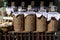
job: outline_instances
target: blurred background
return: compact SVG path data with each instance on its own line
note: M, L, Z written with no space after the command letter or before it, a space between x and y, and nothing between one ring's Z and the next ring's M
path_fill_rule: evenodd
M3 3L3 2L7 2L7 5L10 6L11 2L14 1L16 5L16 6L20 6L21 2L23 1L27 4L25 6L31 3L31 1L35 1L35 6L39 6L40 1L44 1L45 3L44 2L45 6L48 6L49 4L49 2L54 2L55 5L56 0L0 0L1 5L0 3L1 6ZM58 1L59 0L57 0L57 1Z
M26 4L27 5L31 3L31 1L35 1L35 6L39 6L40 1L44 1L45 3L44 2L45 6L48 6L50 4L48 3L52 1L53 3L55 0L7 0L9 7L12 1L15 1L16 6L19 6L22 1L24 1Z
M11 6L11 2L14 1L15 2L15 6L18 6L16 7L20 6L22 1L26 2L25 3L25 6L29 5L31 2L31 1L35 1L35 6L39 6L40 2L40 1L44 1L44 5L47 6L49 5L49 2L53 2L55 6L57 6L59 9L57 9L60 10L60 9L59 6L60 8L60 0L0 0L0 6L4 6L2 5L7 3L7 6Z

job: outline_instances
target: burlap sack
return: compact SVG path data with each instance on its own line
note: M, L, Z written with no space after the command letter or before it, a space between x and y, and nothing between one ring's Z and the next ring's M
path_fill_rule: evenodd
M24 27L24 15L22 14L18 15L17 17L15 16L13 16L13 20L14 26L14 30L17 32L23 31Z
M25 31L30 32L35 30L35 19L36 15L34 14L30 14L26 16L25 19Z
M48 24L48 28L47 32L53 32L57 31L58 21L54 18L52 18Z
M38 18L37 16L36 21L36 31L39 32L45 32L46 30L46 21L47 21L45 17L43 16L42 16Z

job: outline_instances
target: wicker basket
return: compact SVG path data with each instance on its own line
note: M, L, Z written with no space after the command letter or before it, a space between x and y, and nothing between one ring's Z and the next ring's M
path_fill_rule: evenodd
M58 22L55 18L51 17L53 18L49 21L48 26L48 28L47 32L53 32L57 31Z
M25 19L25 30L26 32L30 32L35 30L35 21L36 15L34 14L30 14L26 16Z
M45 32L46 30L46 21L47 21L45 17L43 16L39 17L37 17L36 20L37 21L36 24L37 29L35 30L38 32Z
M20 32L24 30L24 15L22 14L18 15L17 17L15 16L13 16L13 18L14 28L15 32Z

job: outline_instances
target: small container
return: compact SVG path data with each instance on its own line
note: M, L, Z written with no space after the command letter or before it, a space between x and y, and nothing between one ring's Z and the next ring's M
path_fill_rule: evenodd
M20 14L16 16L13 16L13 20L14 28L15 32L20 32L24 30L24 15L22 14Z
M36 16L35 14L28 14L25 18L25 30L26 32L30 32L35 30L35 24L36 18L35 20Z
M45 32L46 30L46 23L47 21L45 17L43 16L39 17L36 17L36 31L39 32Z
M47 32L56 32L57 31L58 23L58 22L53 16L50 21L48 23L47 28L48 26Z

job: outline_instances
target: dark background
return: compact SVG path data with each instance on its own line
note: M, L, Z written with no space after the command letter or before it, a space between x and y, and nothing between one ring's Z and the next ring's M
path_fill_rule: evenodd
M24 1L25 1L26 5L25 6L31 3L31 1L35 1L35 6L39 6L40 1L44 1L45 2L44 5L47 6L50 4L48 3L52 1L53 2L55 1L53 0L8 0L8 4L10 7L11 2L14 1L16 5L16 6L20 6L21 2Z

